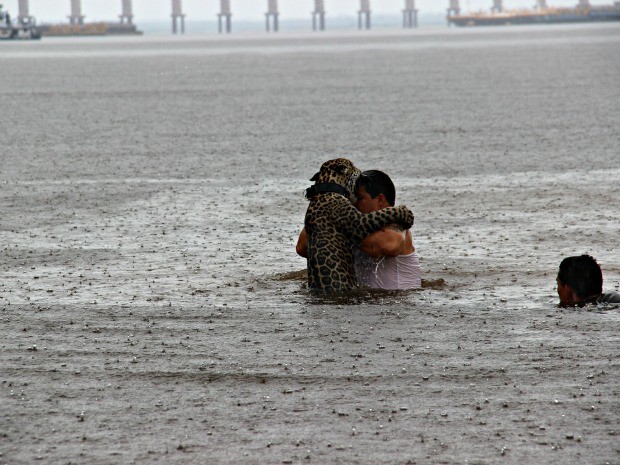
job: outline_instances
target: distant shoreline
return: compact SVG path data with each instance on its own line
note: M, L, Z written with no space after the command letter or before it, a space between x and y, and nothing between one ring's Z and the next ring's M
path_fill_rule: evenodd
M217 18L192 20L186 17L185 26L186 34L215 34L219 36ZM135 24L146 34L171 34L171 20L143 21L136 19ZM357 16L340 16L331 18L327 16L327 31L358 30ZM372 29L403 29L401 15L377 15L372 18ZM280 32L312 31L312 21L310 16L306 19L280 19ZM258 32L262 31L266 33L264 20L240 20L236 22L233 17L232 34L247 32ZM448 27L446 18L444 14L430 13L425 14L420 12L418 24L420 28L443 26ZM269 34L278 34L272 32Z

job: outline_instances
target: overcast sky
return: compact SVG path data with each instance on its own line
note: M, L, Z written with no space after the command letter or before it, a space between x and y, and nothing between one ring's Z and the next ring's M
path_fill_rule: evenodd
M65 22L70 10L70 0L30 0L30 14L36 17L39 22ZM121 0L81 0L82 11L87 21L116 20L121 10ZM171 0L133 0L133 10L136 22L152 20L166 20L170 17L171 7ZM234 20L263 20L268 0L231 0ZM183 10L189 20L215 19L220 4L220 0L182 0ZM309 18L314 5L314 0L278 0L281 20L297 18ZM325 6L328 16L355 16L360 4L360 0L325 0ZM374 14L400 14L405 2L404 0L371 0L371 7ZM422 12L444 13L449 0L416 0L416 7ZM461 9L473 11L482 9L489 10L493 0L460 0ZM508 9L529 8L536 4L535 0L504 0L504 7ZM0 0L4 6L15 17L18 10L18 0ZM548 6L575 6L578 0L547 0ZM591 0L591 4L596 5L613 4L613 0Z

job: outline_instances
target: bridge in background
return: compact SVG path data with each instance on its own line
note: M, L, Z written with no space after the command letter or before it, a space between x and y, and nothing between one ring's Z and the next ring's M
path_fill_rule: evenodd
M220 0L220 9L217 14L218 22L218 29L220 33L232 31L232 10L230 0ZM182 0L171 0L171 8L172 30L173 34L185 32L185 14L182 7ZM325 0L311 0L315 3L311 14L313 30L326 30L326 17ZM278 0L267 0L267 10L265 14L265 22L266 32L272 30L277 32L279 28L279 17ZM415 28L418 24L418 9L416 9L415 0L404 0L404 9L401 10L404 28ZM370 0L360 0L360 6L358 12L358 29L371 29L371 9ZM70 0L70 13L67 17L70 25L81 26L85 24L85 17L82 13L81 0ZM118 17L120 24L132 25L134 16L132 6L134 0L121 0L121 12ZM34 17L30 15L29 0L18 0L18 20L23 24L29 24L34 22ZM459 0L448 0L447 16L458 15L460 11ZM492 0L491 11L500 12L504 11L502 0ZM547 8L546 0L536 0L537 8ZM589 0L579 0L579 6L589 6Z

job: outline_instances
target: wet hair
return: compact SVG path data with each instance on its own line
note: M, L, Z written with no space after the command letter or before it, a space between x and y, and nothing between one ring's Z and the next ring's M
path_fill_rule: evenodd
M561 262L557 278L562 283L569 286L580 299L585 299L602 293L602 289L603 279L600 267L593 257L584 254L580 256L567 257Z
M356 190L363 187L372 199L376 198L378 194L383 194L390 206L394 206L395 202L395 187L389 176L383 172L378 170L369 170L361 173L356 184Z

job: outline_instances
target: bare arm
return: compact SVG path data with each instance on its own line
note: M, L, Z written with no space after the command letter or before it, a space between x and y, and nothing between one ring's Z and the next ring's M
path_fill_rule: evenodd
M308 241L308 237L305 228L303 228L299 236L298 241L296 246L296 250L297 254L305 258L307 258Z
M360 245L360 250L370 256L376 258L383 256L394 257L394 256L410 254L415 250L413 246L410 230L403 231L396 227L385 227L366 237Z

